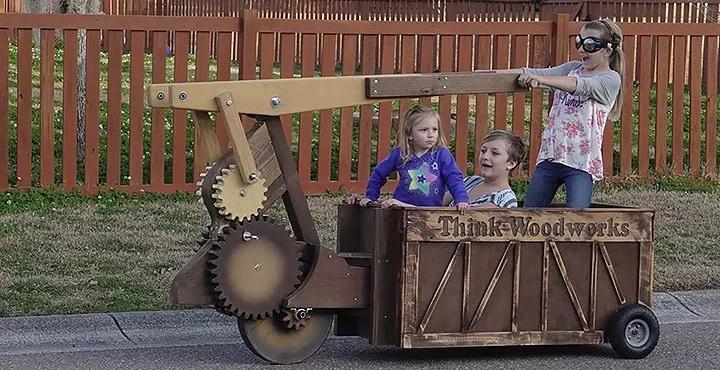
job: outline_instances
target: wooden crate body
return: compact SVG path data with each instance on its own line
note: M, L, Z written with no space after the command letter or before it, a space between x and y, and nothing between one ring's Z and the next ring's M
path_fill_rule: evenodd
M339 212L338 251L371 254L371 306L359 322L371 330L362 333L374 344L391 344L407 348L508 345L571 344L603 343L608 318L621 305L627 303L651 304L653 260L653 211L623 208L593 208L578 211L560 208L534 209L475 209L462 214L446 208L430 208L394 210L341 206Z

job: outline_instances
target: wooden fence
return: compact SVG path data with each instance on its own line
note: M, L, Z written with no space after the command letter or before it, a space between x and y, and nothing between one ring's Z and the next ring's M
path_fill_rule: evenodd
M536 20L536 3L532 0L485 0L481 1L463 0L284 0L240 0L236 1L220 0L104 0L106 14L189 16L241 16L245 9L257 10L261 18L299 19L348 20L419 21L456 21L503 20Z
M542 0L540 4L540 18L545 19L551 19L555 14L564 13L569 14L570 19L581 20L590 20L607 17L620 21L630 22L663 23L718 23L718 6L720 0L675 0L671 1L649 0Z
M560 15L553 21L523 22L388 22L263 19L248 11L243 18L142 17L0 14L0 80L11 82L0 91L0 190L41 186L81 187L87 193L110 188L126 191L189 192L205 163L197 154L194 127L186 112L145 108L144 93L149 75L152 82L265 78L468 70L556 64L575 57L572 41L582 24ZM628 71L627 93L621 122L607 125L604 147L605 172L608 177L649 176L667 173L717 176L717 119L718 42L720 24L657 24L623 23ZM361 191L375 162L389 151L395 135L394 116L411 103L406 100L369 106L352 107L281 117L298 159L298 168L306 193L315 194L342 189ZM517 174L526 177L534 167L548 96L537 89L528 94L488 94L448 96L433 100L447 129L460 167L472 172L479 139L491 128L509 129L524 136L530 147L529 164ZM76 39L82 30L87 30L87 146L85 162L76 163ZM57 42L62 42L62 72L52 67ZM218 59L210 59L211 34L217 34ZM40 49L33 49L32 29L40 29ZM241 51L242 60L237 66L232 63L232 46ZM144 50L147 38L153 41L153 51L146 63ZM129 54L122 53L124 39L132 40ZM9 29L18 29L17 42L10 41ZM198 51L191 56L190 41L195 36ZM172 40L173 58L166 55L167 40ZM241 29L243 37L233 41L232 32ZM59 73L63 74L62 82L52 86ZM101 51L101 40L108 45L108 52Z

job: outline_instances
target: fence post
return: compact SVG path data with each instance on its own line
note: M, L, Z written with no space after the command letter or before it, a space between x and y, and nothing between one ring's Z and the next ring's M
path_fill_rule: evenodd
M569 14L558 14L557 13L553 30L553 56L554 64L557 65L566 62L568 58L568 44L569 34L568 32Z
M239 79L255 79L256 77L255 69L257 60L256 55L256 49L257 28L256 23L258 19L258 15L257 10L252 9L244 9L242 17L241 26L238 49L239 54L237 59L240 65L240 74Z

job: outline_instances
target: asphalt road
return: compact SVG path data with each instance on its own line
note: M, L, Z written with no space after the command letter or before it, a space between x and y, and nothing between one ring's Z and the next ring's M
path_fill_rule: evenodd
M193 369L308 368L388 369L411 368L478 369L527 369L531 368L584 369L650 368L655 369L720 369L720 322L662 324L660 341L653 353L643 360L617 359L609 346L519 347L425 350L403 350L393 347L373 347L361 338L330 337L319 352L301 364L286 366L271 365L258 358L241 343L209 345L179 346L170 345L159 347L93 350L89 348L51 352L0 354L0 369L20 369Z

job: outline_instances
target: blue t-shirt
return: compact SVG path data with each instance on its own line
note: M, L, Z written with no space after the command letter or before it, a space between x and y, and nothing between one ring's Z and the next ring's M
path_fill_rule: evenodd
M403 164L399 147L394 148L374 169L368 182L365 198L376 201L380 195L380 189L386 182L388 176L397 169L399 176L399 181L394 193L393 198L406 203L418 206L443 206L443 197L447 187L456 202L468 202L468 197L463 181L463 175L448 149L442 146L428 151L418 158L414 153L407 162Z

